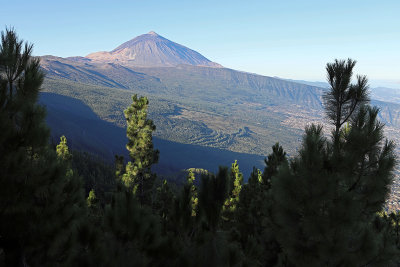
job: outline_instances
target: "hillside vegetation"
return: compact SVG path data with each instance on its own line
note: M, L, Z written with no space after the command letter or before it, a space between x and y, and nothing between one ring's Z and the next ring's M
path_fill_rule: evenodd
M103 63L88 61L66 59L54 57L43 57L42 63L47 75L43 85L43 91L71 97L80 100L91 109L101 119L120 127L126 127L122 111L129 103L130 96L134 93L147 96L150 100L149 113L157 126L155 137L165 140L183 144L214 148L240 153L253 154L262 158L270 152L270 147L278 140L287 150L289 155L294 155L298 148L301 134L305 126L311 123L321 123L328 127L324 120L322 101L322 95L325 89L289 81L221 68L214 68L185 65L179 65L175 67L159 67L143 68L123 66L112 63ZM386 124L385 133L399 144L400 141L400 104L372 100L372 104L380 107L379 119ZM196 167L206 168L212 164L207 158L199 158L195 166L185 164L185 159L180 160L183 164L177 166L169 165L173 169ZM398 189L400 182L395 182L392 204L396 205L399 197ZM254 165L243 161L242 165L246 174L250 173L253 165L260 167L259 163ZM73 148L82 149L86 146L75 146L77 135L71 135ZM224 152L228 157L224 162L239 159L233 154L229 156ZM122 133L116 138L122 143L125 137ZM60 103L67 110L67 103ZM43 104L52 104L43 100ZM396 148L397 153L400 154L400 149ZM57 127L50 122L52 128ZM110 152L107 157L113 157ZM98 134L106 135L106 132ZM108 149L103 147L103 151Z
M378 119L379 109L370 105L366 76L357 76L356 83L351 83L355 60L336 60L326 66L330 87L323 95L323 106L331 134L324 134L322 125L312 123L305 128L298 151L290 158L280 143L275 143L265 160L265 167L261 169L253 168L247 182L236 160L228 167L221 166L215 173L196 167L180 173L183 180L170 186L167 180L161 180L152 168L158 161L160 152L153 144L153 134L156 128L148 112L149 98L134 94L123 112L125 121L127 158L117 154L113 165L105 163L100 157L80 152L71 153L66 136L61 136L58 144L50 143L50 131L45 123L46 109L38 103L40 89L44 80L39 60L31 57L32 45L24 44L11 28L1 34L0 56L0 266L398 266L400 262L400 211L385 213L384 208L393 180L397 160L394 142L385 137L383 123ZM49 102L49 121L85 138L79 139L84 146L91 139L101 151L104 145L112 144L120 128L115 123L102 120L82 101L58 94L43 92L40 100ZM173 116L184 114L173 107ZM240 134L249 135L250 129L244 128ZM102 110L97 103L92 103L94 109ZM190 147L186 157L192 158ZM90 86L85 89L89 91L98 87Z

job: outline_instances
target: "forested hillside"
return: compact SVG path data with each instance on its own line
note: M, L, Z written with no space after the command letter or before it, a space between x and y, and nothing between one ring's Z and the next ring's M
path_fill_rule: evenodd
M239 164L236 160L229 167L221 167L214 173L198 168L187 169L185 182L172 184L158 178L151 167L158 162L160 151L155 148L153 141L156 125L149 117L149 99L134 94L122 110L125 120L127 159L116 154L114 164L105 163L101 157L79 152L71 152L67 138L62 135L57 145L51 142L45 108L38 103L40 89L45 78L39 60L32 57L32 46L21 41L13 30L8 29L2 33L0 51L0 266L400 266L400 211L386 213L383 209L392 185L397 161L394 142L384 136L384 125L379 119L379 109L370 104L366 76L358 76L355 83L351 83L355 60L336 60L326 66L330 87L323 95L325 123L333 131L326 135L323 125L310 123L303 132L298 151L289 157L281 143L274 144L261 169L254 168L246 183ZM107 127L89 107L76 99L45 92L40 98L50 103L49 108L55 113L47 119L52 123L59 123L98 144L111 145L93 132L108 131L111 137L120 130L111 121ZM69 110L59 104L67 101ZM91 132L86 131L84 125L90 125ZM91 86L85 90L100 88Z
M216 148L226 152L230 151L257 155L261 159L270 152L270 148L279 138L292 154L298 145L302 127L296 128L291 125L288 114L299 114L298 110L310 102L313 107L322 105L320 96L314 92L319 89L281 81L277 79L269 78L222 68L209 68L184 65L166 68L145 68L132 70L128 68L111 64L100 65L96 63L76 64L67 59L44 57L42 63L47 75L43 87L43 92L49 92L78 99L91 108L101 119L112 123L120 127L126 127L121 110L128 105L131 93L136 93L148 96L150 100L149 112L157 127L155 137L168 141L207 148ZM185 168L192 167L209 168L209 157L200 158L195 167L186 163ZM253 166L262 167L260 160L257 164L242 162L246 174L250 173ZM314 113L312 109L302 111L303 116ZM241 159L235 154L231 154L228 160ZM73 65L69 68L65 67L66 62ZM50 123L52 128L59 127ZM64 62L61 66L57 62ZM42 103L47 104L45 98ZM120 141L125 137L121 136Z
M295 155L300 146L301 135L305 127L313 122L325 125L325 133L329 133L329 126L325 121L322 102L322 95L327 89L285 80L237 71L221 67L210 67L176 63L165 66L157 66L140 67L129 61L121 62L83 57L65 58L46 56L40 59L46 75L42 91L79 100L93 111L107 125L120 129L112 136L108 130L97 132L98 138L120 144L125 143L125 135L122 129L126 126L122 111L128 105L132 94L146 95L150 100L149 115L157 127L155 134L156 147L166 152L161 154L160 164L169 168L158 168L158 172L168 169L170 173L193 167L216 170L214 163L216 158L221 159L222 165L239 159L244 172L247 176L254 166L261 168L263 158L271 152L270 148L278 140L286 149L289 156ZM112 160L115 154L127 153L119 145L112 148L104 143L84 136L81 131L71 131L60 123L53 123L50 119L48 123L53 130L53 138L57 139L64 131L71 142L73 148L87 150L98 153ZM399 144L400 122L400 104L371 99L373 104L380 108L379 119L386 124L385 134ZM390 205L398 205L400 180L396 178ZM64 109L68 118L69 101L59 102L58 108ZM192 148L194 161L185 155L188 147ZM46 105L52 105L45 96L41 101ZM77 120L74 127L82 127ZM400 154L398 146L395 153ZM202 153L210 155L203 158Z

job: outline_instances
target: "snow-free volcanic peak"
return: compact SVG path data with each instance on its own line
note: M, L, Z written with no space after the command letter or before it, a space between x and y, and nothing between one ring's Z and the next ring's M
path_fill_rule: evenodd
M90 54L85 57L97 62L112 63L116 63L121 65L141 67L173 67L181 64L197 66L216 67L222 67L222 66L209 60L197 52L177 43L171 41L159 35L153 31L150 31L149 33L138 36L122 44L110 52L98 52Z

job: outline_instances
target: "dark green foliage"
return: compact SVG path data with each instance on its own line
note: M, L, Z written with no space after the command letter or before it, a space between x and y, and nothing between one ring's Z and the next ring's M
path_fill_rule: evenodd
M174 231L177 235L182 243L186 244L192 242L195 236L198 231L199 226L200 216L198 208L198 203L197 192L196 188L193 184L194 178L193 172L189 171L187 179L187 182L180 191L177 198L174 199L174 203L173 214L171 224L172 222Z
M378 266L399 266L400 262L400 254L399 237L398 233L399 229L399 212L395 213L388 214L385 212L380 212L375 215L372 225L374 235L379 236L382 241L379 247L379 257L374 259L374 264Z
M351 80L353 73L353 69L356 63L356 61L349 59L347 61L343 60L338 60L336 59L334 63L328 63L326 67L327 73L327 78L331 89L324 94L325 108L328 117L335 128L335 132L334 137L337 138L341 127L347 122L360 106L369 101L367 80L366 76L357 75L357 84L351 84Z
M37 104L38 93L43 80L43 75L39 66L39 60L31 57L32 46L20 41L13 30L7 29L2 35L0 49L0 167L1 171L0 182L0 246L4 253L5 264L9 266L22 266L26 264L33 266L54 266L61 263L66 264L72 257L76 250L74 238L84 204L83 194L80 188L80 179L70 171L68 164L48 146L49 131L44 123L45 109Z
M56 152L59 159L62 162L67 165L66 180L70 186L63 192L70 201L73 201L74 205L78 205L80 213L75 226L72 238L73 243L71 243L72 251L70 259L60 265L97 266L100 264L103 259L104 258L99 256L102 255L103 251L102 243L100 241L100 228L102 223L103 211L93 189L90 191L85 203L83 197L82 199L84 189L81 177L72 167L73 156L69 151L66 137L62 136L60 139L60 143L56 146ZM66 203L66 206L71 205L71 203Z
M124 161L124 157L119 155L115 155L115 173L116 177L121 177L125 171L124 169L125 169Z
M49 113L47 121L51 128L53 136L57 139L63 134L67 135L73 149L87 151L101 155L107 161L113 161L115 153L126 155L126 125L123 110L131 104L132 91L113 88L88 86L88 85L69 82L64 80L57 83L47 79L44 86L44 91L41 95L41 102L46 104ZM175 115L180 115L178 106L173 104L173 100L164 100L155 95L149 95L149 116L157 127L157 131L153 134L153 142L156 148L161 151L159 162L152 170L158 174L168 175L193 166L204 168L214 172L218 170L217 162L221 165L230 165L233 159L237 159L246 178L250 174L253 164L260 168L263 164L263 157L259 155L233 152L225 149L218 149L218 143L211 143L211 147L206 147L187 140L194 140L201 139L203 134L210 132L205 124L188 119L175 119ZM278 121L263 117L265 121L279 125ZM250 152L245 150L246 146L240 146L236 151ZM278 138L283 138L284 133L280 133ZM87 123L86 117L94 122ZM224 138L224 134L215 138ZM85 128L85 135L80 131ZM217 140L211 136L207 139ZM278 139L271 136L272 141ZM187 109L193 109L189 105ZM287 146L287 142L281 141ZM296 130L298 136L300 131ZM293 141L295 138L292 132ZM228 112L225 116L229 116Z
M243 179L243 175L239 170L239 164L238 166L236 159L235 161L232 165L230 170L230 174L228 178L228 196L224 203L223 210L223 216L222 214L223 219L227 222L233 222L236 218L237 206L239 202L239 197L242 187Z
M198 196L198 208L195 215L193 213L193 200L195 193L190 175L187 183L182 190L180 195L175 201L174 213L171 219L172 224L171 229L179 255L179 266L203 266L207 265L214 266L231 266L238 264L242 261L242 256L238 245L235 240L229 239L229 233L220 228L221 214L224 202L227 196L228 182L228 172L227 168L220 168L220 172L215 176L211 174L203 176Z
M330 141L325 138L321 126L312 125L306 128L301 149L297 157L292 160L290 164L286 163L278 170L278 174L272 178L272 194L274 203L273 216L275 234L282 247L281 262L285 261L298 266L359 266L373 264L380 266L390 266L393 262L393 242L388 241L385 229L377 227L376 213L382 210L393 176L393 169L395 164L394 147L393 143L383 139L383 126L377 119L378 109L361 104L366 101L364 89L366 86L361 78L358 86L348 86L354 61L348 60L347 64L342 63L328 64L327 70L332 88L328 95L337 96L339 91L342 98L350 99L350 104L340 101L331 100L328 104L327 111L335 130ZM345 121L349 121L349 127L341 127ZM336 116L332 113L336 109Z
M237 225L240 235L239 241L246 256L246 260L251 264L258 265L272 266L276 264L278 259L278 255L281 251L279 242L277 242L273 228L273 223L271 215L274 204L270 191L271 187L271 179L278 171L278 167L287 162L286 153L277 142L272 148L272 153L268 155L265 161L267 165L263 174L258 169L254 168L249 179L247 184L244 185L240 194L240 201L238 207L238 220Z
M89 220L91 223L97 226L99 226L101 225L101 221L103 214L103 210L100 204L99 200L96 195L94 190L91 190L86 200L88 214Z
M105 238L107 254L107 260L104 266L151 266L152 259L157 260L154 254L160 243L160 230L156 220L145 210L141 208L135 197L131 192L124 191L115 193L112 203L107 207L105 217Z
M160 216L162 225L163 225L163 230L165 231L168 223L170 222L172 214L174 201L174 195L171 190L166 180L164 180L161 186L157 187L156 199L154 205L154 209L158 211L158 215Z
M156 130L152 120L147 118L148 99L145 97L138 98L136 94L132 98L132 104L124 111L127 122L127 132L128 142L127 147L132 161L127 163L125 172L122 176L122 181L127 188L138 197L141 204L150 204L151 200L151 191L153 187L155 176L151 171L151 166L158 161L158 150L153 150L152 136L152 132Z
M254 154L265 154L267 149L277 141L293 150L295 141L302 132L297 129L292 129L281 124L282 120L286 118L282 113L268 112L269 108L288 102L288 97L293 97L295 102L303 97L311 97L319 102L318 89L278 80L261 82L266 87L272 86L271 91L257 88L252 89L246 85L236 91L242 95L234 94L227 89L223 74L218 78L223 80L212 82L208 80L207 73L196 73L203 70L190 69L184 70L169 68L167 70L159 69L155 70L150 76L159 77L161 81L168 83L167 88L156 90L148 84L142 87L136 86L129 90L106 86L95 85L85 82L75 82L65 79L54 78L51 73L45 81L44 90L55 94L69 96L80 100L94 111L100 118L120 127L126 127L123 111L130 103L132 92L142 95L146 95L150 100L149 115L158 128L153 136L182 144L197 144L205 150L211 150L211 147L230 150L222 153L228 153L232 151ZM215 162L199 153L193 161L191 157L178 157L184 164L169 160L170 165L174 164L181 169L196 166L192 162L199 162L197 166L210 169L210 165L217 170ZM224 162L218 161L227 166L235 158L239 160L243 173L247 176L251 171L254 160L250 160L250 156L245 155L239 159L236 154L223 155ZM232 118L230 114L236 114L241 120L232 121L233 125L237 125L238 132L232 133L225 131L223 125ZM174 149L160 148L162 160L164 154L170 155L167 160L180 153L175 153ZM177 88L175 84L192 78L192 73L196 78L196 82L189 82ZM263 128L261 132L254 133L248 130L261 124ZM93 150L97 148L95 143L89 139L84 143L93 146ZM191 116L192 112L201 115L201 119ZM106 151L111 146L103 144L102 151ZM276 98L283 89L285 97ZM220 89L216 87L215 83L224 88L222 96ZM220 125L219 130L214 128L215 122ZM112 136L106 132L101 132L102 136ZM247 76L239 78L247 83ZM262 97L259 93L255 94L253 90L267 95ZM175 76L175 71L184 73ZM261 160L256 166L262 167ZM218 153L217 149L212 149L213 153ZM247 106L247 99L252 103ZM52 124L52 129L59 126ZM259 77L265 80L269 77ZM183 89L186 95L181 95ZM118 139L124 139L123 134ZM196 149L193 145L189 149ZM50 101L44 103L51 105ZM194 86L198 87L194 92Z
M186 183L178 184L173 191L166 180L158 180L151 170L152 165L157 162L159 152L153 149L152 134L156 127L147 116L148 98L133 96L133 104L125 112L127 127L128 145L131 161L125 166L123 156L115 156L115 167L90 154L78 152L70 153L65 135L52 150L48 143L49 133L44 122L45 110L36 103L43 76L37 60L30 57L32 46L21 43L11 29L2 34L0 57L0 265L13 266L343 266L394 266L400 264L400 213L388 214L381 212L391 184L396 161L393 142L384 139L383 124L377 121L379 109L364 105L367 100L366 77L358 77L357 85L349 85L354 61L338 61L327 66L328 78L332 88L325 98L328 116L335 128L331 140L325 136L321 126L312 125L306 128L300 153L289 162L282 147L277 142L265 161L266 167L263 174L254 167L247 184L243 184L243 176L236 161L230 168L221 167L216 175L200 169L184 170ZM196 174L203 175L199 184Z
M345 184L349 192L354 193L363 204L362 209L368 212L375 212L381 209L389 192L391 184L393 180L393 172L396 161L394 150L394 143L384 139L383 130L383 124L377 120L379 109L368 107L362 107L358 113L357 117L353 119L350 125L350 131L343 136L345 141L343 145L343 161L340 166L350 177L345 179Z
M210 231L215 232L220 221L220 217L222 209L223 204L228 196L228 182L229 177L227 168L220 167L220 169L217 176L212 175L202 176L201 187L199 194L199 211L204 217L207 223L207 226L212 230Z
M287 160L286 157L286 153L283 149L279 144L280 143L276 143L272 148L273 152L265 159L264 160L266 166L264 170L263 177L263 184L270 188L271 184L271 178L276 174L278 170L278 166L285 162Z
M191 170L189 170L187 180L188 186L190 187L191 201L191 205L192 209L191 216L195 216L197 215L198 203L198 198L196 186L194 185L195 179L195 175L193 171Z
M99 205L103 206L111 201L111 195L114 190L116 185L115 174L115 167L98 156L86 152L82 152L74 150L72 153L72 160L71 167L78 175L82 177L84 184L85 194L87 197L91 190L94 190L97 200L98 198Z

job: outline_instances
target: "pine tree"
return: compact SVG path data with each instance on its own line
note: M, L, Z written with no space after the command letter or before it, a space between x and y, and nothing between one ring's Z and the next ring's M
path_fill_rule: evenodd
M204 176L202 176L201 187L199 194L199 212L201 212L205 219L209 228L212 232L216 231L219 224L223 205L228 195L228 184L229 178L228 171L226 167L220 167L218 174L215 176L211 174Z
M191 199L191 203L192 209L191 216L195 216L197 215L198 199L196 186L194 184L195 179L195 175L192 170L189 170L187 179L188 187L190 187Z
M124 174L125 168L124 161L124 157L119 155L115 155L115 175L118 180L121 179L122 179L122 175Z
M88 197L87 197L86 201L88 212L89 221L94 225L96 226L100 226L101 224L101 219L103 215L102 209L100 205L99 201L96 195L94 190L92 189L89 193Z
M138 201L132 193L128 191L115 192L112 203L106 207L104 231L105 231L105 243L107 254L106 262L101 263L104 266L163 266L159 263L168 260L168 252L170 249L166 248L161 235L160 226L156 218L151 214L149 210L140 206Z
M45 109L37 103L39 91L44 75L40 69L39 60L31 56L33 46L22 42L11 28L1 33L0 56L0 166L1 170L0 183L0 245L5 255L5 264L9 266L21 266L27 264L31 266L53 266L58 263L66 262L70 259L75 248L73 240L75 229L81 215L82 191L79 190L80 184L76 179L67 175L69 165L64 163L48 145L49 133L45 123Z
M216 176L210 173L203 175L199 192L198 193L198 208L195 218L192 214L192 191L189 183L184 187L177 206L180 222L177 236L183 236L178 244L180 257L179 266L240 266L242 255L236 240L229 240L229 233L220 229L221 215L224 202L228 194L228 179L229 174L227 168L221 168Z
M69 151L66 136L60 136L60 142L56 147L56 152L59 162L67 167L65 176L63 194L65 194L65 201L61 204L69 210L73 207L79 211L79 217L77 218L72 232L72 238L70 242L73 242L71 257L60 264L67 266L75 265L80 266L97 266L104 261L104 248L101 242L101 226L103 213L93 189L90 191L85 204L83 194L82 180L78 173L72 169L72 164L73 156Z
M271 214L274 204L271 194L271 180L278 172L279 166L287 162L286 153L277 142L272 148L272 153L268 155L265 161L266 167L262 175L259 169L254 168L249 179L247 184L243 185L240 195L240 200L238 204L238 220L237 225L240 235L240 242L243 250L250 265L256 265L273 266L277 263L280 246L276 239L273 227L273 223Z
M183 187L178 197L174 201L174 206L173 210L172 223L175 227L174 226L174 231L180 240L178 242L185 244L190 244L193 240L198 231L199 216L197 195L196 189L193 184L194 179L194 175L192 171L189 171L187 179L187 183Z
M151 201L151 191L153 187L155 176L151 171L151 166L158 161L158 150L153 150L152 136L152 132L155 131L155 126L151 120L147 118L148 100L146 97L142 97L138 98L136 94L132 98L132 104L124 112L127 123L127 133L128 141L127 148L129 152L131 160L126 166L126 170L122 177L122 180L126 187L137 196L142 206L145 204L149 205Z
M67 140L65 136L61 136L60 139L60 143L56 146L56 150L57 156L63 160L68 162L69 161L72 159L72 154L70 154L67 144Z
M159 217L160 216L163 227L164 232L167 230L168 224L171 220L173 206L174 200L174 196L166 180L162 181L162 185L157 188L156 199L154 207L158 212Z
M329 119L334 127L333 137L335 141L335 145L338 145L338 140L341 127L350 120L350 119L363 104L369 102L368 87L368 81L366 76L357 75L357 84L351 84L351 80L353 73L353 69L357 61L350 59L346 60L338 60L336 59L334 63L328 63L326 67L328 82L330 86L330 90L325 93L323 97L324 99L324 103L328 119Z
M366 78L359 75L357 85L349 85L354 64L352 60L336 62L327 65L328 77L331 87L325 98L327 115L334 127L330 141L325 137L321 126L313 125L306 127L301 150L298 155L290 163L284 163L272 180L272 193L274 204L273 215L274 231L283 250L280 258L281 262L298 266L361 266L375 264L382 266L391 265L393 244L388 244L384 234L373 226L377 214L383 207L393 176L393 169L395 164L394 147L393 143L383 139L383 125L377 119L379 109L364 105L367 100ZM346 122L350 122L348 127L342 127Z
M239 170L239 164L238 166L236 159L232 166L231 166L228 184L229 185L228 190L229 193L227 198L224 203L222 213L222 217L226 222L230 222L230 223L234 222L237 211L237 206L239 202L239 197L242 187L243 180L243 176L241 172Z
M271 179L277 172L280 165L287 160L286 157L286 153L283 149L279 144L280 143L276 143L272 148L272 152L264 161L266 165L263 175L263 184L269 188L270 188L271 184Z

